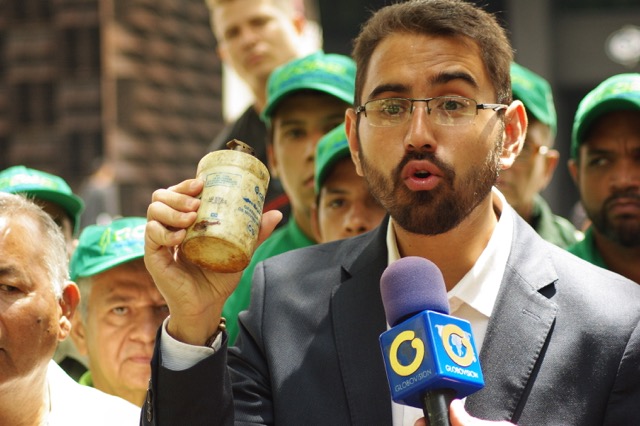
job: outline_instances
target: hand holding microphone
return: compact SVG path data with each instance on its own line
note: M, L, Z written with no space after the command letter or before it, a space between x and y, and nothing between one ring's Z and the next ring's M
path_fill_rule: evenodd
M435 264L421 257L405 257L389 265L381 277L381 293L387 321L391 328L379 336L392 398L395 402L423 409L430 426L449 426L449 405L454 398L462 398L482 388L484 382L469 322L450 316L445 284L442 274Z

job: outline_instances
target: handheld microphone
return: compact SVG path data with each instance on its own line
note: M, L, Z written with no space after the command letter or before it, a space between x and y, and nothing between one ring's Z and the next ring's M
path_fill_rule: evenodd
M484 387L484 381L469 322L450 316L446 288L441 271L429 260L419 257L404 257L390 264L382 275L380 283L382 299L388 324L392 327L380 335L380 342L392 398L395 402L423 409L430 426L449 426L449 405L454 398L462 398Z

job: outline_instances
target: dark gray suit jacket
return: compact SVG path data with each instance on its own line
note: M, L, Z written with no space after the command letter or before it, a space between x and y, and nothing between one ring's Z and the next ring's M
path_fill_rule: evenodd
M224 349L185 372L171 372L161 367L160 353L155 355L149 400L143 409L144 424L167 425L233 425L233 406L235 402L235 424L316 425L391 425L390 397L377 336L387 328L379 288L379 279L387 264L386 219L379 229L354 239L306 248L266 260L256 268L250 309L240 316L241 326L236 348ZM490 320L480 356L486 387L467 398L466 406L471 415L490 420L508 420L523 425L640 425L640 286L620 276L587 263L541 239L522 219L515 217L513 244L497 301Z

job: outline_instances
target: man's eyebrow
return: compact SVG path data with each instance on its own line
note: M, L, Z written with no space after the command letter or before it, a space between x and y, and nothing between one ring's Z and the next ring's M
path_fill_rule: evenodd
M24 270L11 265L7 265L3 266L0 266L0 278L5 279L13 280L17 280L23 282L27 282L28 280L25 274Z
M18 269L13 266L0 266L0 276L13 276L18 275Z
M374 99L379 95L383 93L390 92L402 93L406 93L408 89L406 85L400 84L384 84L374 88L367 99L368 100Z
M327 194L328 195L340 195L347 194L350 192L349 191L341 187L337 187L330 185L325 185L324 187Z
M466 82L475 88L478 88L479 86L477 82L469 73L460 71L458 72L441 72L437 74L430 79L430 85L443 85L455 80L462 80Z
M586 151L588 155L599 155L611 153L614 150L604 147L592 147L588 145L586 145Z
M446 72L441 72L430 78L429 82L431 86L436 86L443 85L456 80L461 80L469 84L474 88L478 88L479 86L477 82L469 73L461 71L455 72L444 71ZM401 84L383 84L374 88L367 99L368 100L373 99L382 93L390 92L405 93L408 91L408 86Z

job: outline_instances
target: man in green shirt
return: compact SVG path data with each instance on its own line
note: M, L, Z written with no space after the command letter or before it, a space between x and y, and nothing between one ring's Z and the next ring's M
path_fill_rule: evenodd
M290 201L291 211L288 222L276 231L257 249L238 286L225 304L222 315L226 318L230 344L234 342L238 331L237 316L249 303L254 267L262 260L290 250L315 244L311 222L311 209L315 198L314 185L314 162L318 139L344 121L345 110L353 104L355 77L355 63L347 56L317 52L308 56L294 60L278 68L270 75L267 86L267 104L262 113L262 119L267 123L270 139L267 149L271 174L280 180Z
M553 148L557 127L557 118L550 85L545 79L517 63L511 63L511 81L514 100L521 100L526 108L529 125L524 145L521 152L510 169L501 171L497 185L509 203L536 231L544 239L563 248L567 247L582 238L582 234L566 219L554 214L546 201L540 194L551 181L559 160L559 152Z
M584 240L570 247L569 251L592 263L620 274L640 284L640 73L617 74L605 80L588 94L579 105L574 119L569 170L579 190L581 202L591 223Z

